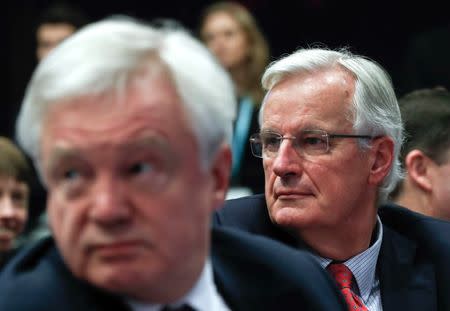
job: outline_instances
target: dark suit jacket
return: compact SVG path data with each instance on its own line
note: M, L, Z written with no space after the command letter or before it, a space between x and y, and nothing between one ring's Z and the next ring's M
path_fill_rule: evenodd
M8 262L11 258L13 258L15 254L18 250L19 249L13 249L7 252L0 252L0 273L3 268Z
M383 240L377 264L377 270L380 280L383 311L399 310L418 311L450 310L450 222L435 219L418 214L396 205L391 204L380 207L379 215L383 224ZM272 238L294 247L307 248L302 242L271 222L269 218L264 195L256 195L248 197L227 201L224 207L215 216L214 221L216 225L230 226Z
M231 310L292 310L295 305L295 310L346 310L343 302L330 278L309 255L287 247L268 239L229 229L213 229L211 256L216 286ZM59 310L67 311L76 310L130 310L119 297L100 290L72 276L64 264L55 246L53 240L49 238L40 242L30 249L21 252L5 269L0 275L0 310L40 311Z

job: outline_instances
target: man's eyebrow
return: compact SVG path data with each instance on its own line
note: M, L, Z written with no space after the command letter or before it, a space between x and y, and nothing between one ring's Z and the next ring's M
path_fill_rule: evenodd
M133 152L147 151L152 150L159 153L169 155L171 152L171 147L168 141L163 137L156 135L145 135L123 143L118 146L118 153L123 155L124 154L129 155L130 151Z
M320 125L309 123L305 123L307 124L303 124L302 126L295 129L295 132L301 132L306 131L317 130L328 131L322 126L318 126ZM281 132L277 129L272 128L274 127L264 127L259 131L264 132L273 132L277 133Z
M78 157L80 156L80 151L77 149L65 147L57 146L52 151L49 157L48 164L48 168L53 168L62 159L68 159Z

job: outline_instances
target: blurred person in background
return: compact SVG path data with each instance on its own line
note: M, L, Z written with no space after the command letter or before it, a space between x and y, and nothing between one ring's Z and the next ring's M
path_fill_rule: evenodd
M42 12L38 19L35 27L36 37L36 57L39 64L56 46L72 35L80 28L88 23L89 19L86 13L78 7L63 1L53 3ZM35 171L33 169L33 178L30 186L32 189L32 204L30 208L29 223L26 229L26 237L29 242L39 239L48 235L49 233L47 218L45 211L46 191L43 187L38 178Z
M407 94L399 100L402 117L405 127L406 137L401 154L401 159L406 172L404 179L399 183L391 196L396 203L417 212L430 216L450 221L450 92L443 88L438 87L433 89L420 89Z
M233 151L233 163L231 181L231 191L229 198L240 195L242 189L246 194L264 192L263 173L261 161L252 157L249 142L250 134L258 130L257 116L263 96L263 91L260 84L262 74L269 60L269 50L267 42L259 28L255 19L245 7L235 2L219 2L211 5L204 10L201 20L199 33L202 40L222 65L230 74L234 82L238 104L238 113L235 121L232 151Z
M36 29L36 57L39 62L53 49L60 43L71 35L76 32L76 30L88 23L89 20L86 15L81 9L63 2L59 3L56 3L44 10L37 22Z
M25 226L28 217L29 195L29 181L31 170L26 158L19 148L10 140L4 137L0 137L0 269L16 251L19 245L19 236Z

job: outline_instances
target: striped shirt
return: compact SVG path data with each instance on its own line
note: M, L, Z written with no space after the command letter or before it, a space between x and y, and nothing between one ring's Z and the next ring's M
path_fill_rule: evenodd
M354 276L356 281L352 289L357 295L361 297L364 303L370 311L382 311L380 284L378 276L376 274L376 269L377 261L381 245L383 234L382 222L378 216L377 221L377 236L375 241L368 249L344 262L342 263L350 269ZM333 261L331 259L323 258L314 253L314 256L319 262L324 269Z

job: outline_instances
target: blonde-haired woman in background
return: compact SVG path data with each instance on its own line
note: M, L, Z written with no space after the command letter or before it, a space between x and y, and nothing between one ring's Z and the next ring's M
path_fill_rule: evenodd
M233 150L233 161L231 185L232 189L244 189L250 191L234 192L230 197L239 196L243 194L264 192L264 182L262 166L261 162L252 157L248 140L250 135L259 130L257 118L260 104L264 95L260 82L262 74L269 61L269 50L268 45L254 18L248 10L240 4L233 2L217 2L207 7L204 11L200 25L200 37L222 65L230 74L234 82L238 104L238 112L234 127Z

